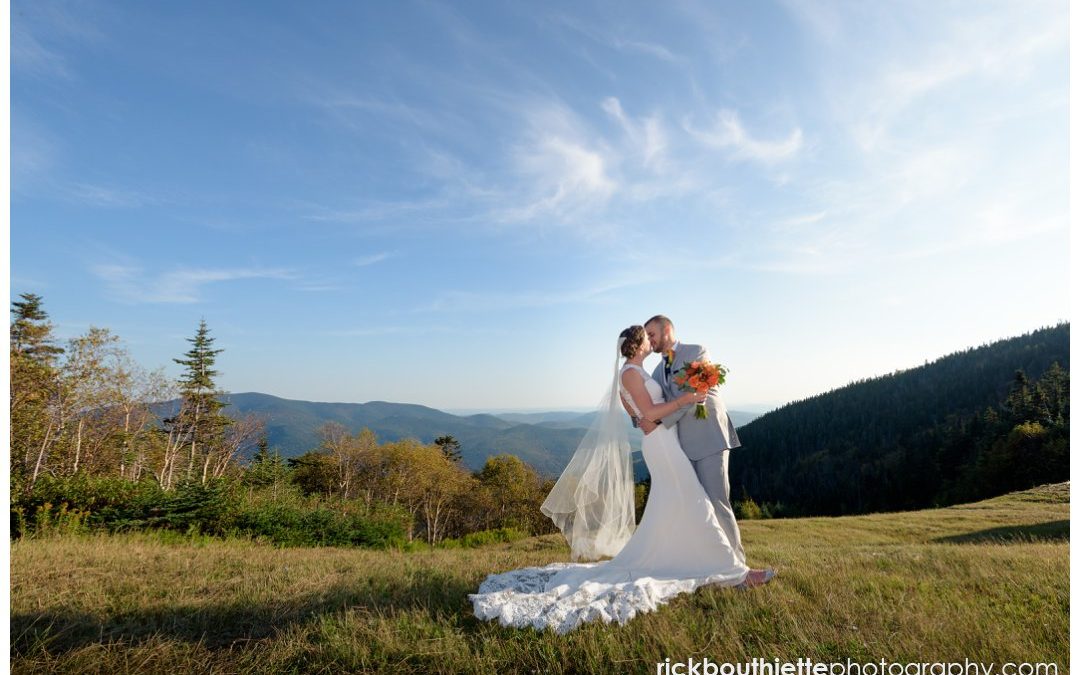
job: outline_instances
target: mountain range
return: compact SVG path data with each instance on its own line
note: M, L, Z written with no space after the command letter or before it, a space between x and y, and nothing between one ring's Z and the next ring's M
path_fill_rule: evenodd
M471 470L480 470L489 456L506 453L518 456L546 476L557 476L564 468L597 414L566 411L456 415L422 405L379 401L360 403L317 402L289 399L258 392L243 392L225 394L219 399L229 404L222 411L235 418L251 412L264 420L269 446L285 457L293 457L320 448L319 427L328 422L338 422L354 434L366 427L376 433L380 443L412 437L428 444L442 435L450 435L460 442L463 464ZM635 474L640 479L647 475L640 453L641 431L630 427L628 420L627 427L631 445L635 452ZM745 424L759 416L756 412L728 411L736 425ZM174 400L160 404L155 410L159 415L172 414L179 402Z
M1019 369L1037 378L1055 361L1069 371L1069 323L1064 323L943 356L918 367L864 379L778 408L764 414L729 410L746 451L734 453L729 471L734 496L748 492L767 500L781 500L794 507L805 501L807 512L818 512L830 505L846 511L841 494L866 495L870 490L904 490L908 478L891 469L886 479L880 467L911 464L915 447L933 446L942 425L1000 405ZM560 475L597 414L569 411L454 414L416 404L387 402L345 403L293 400L257 392L223 394L226 415L239 416L253 412L264 420L269 446L289 458L320 448L319 426L336 421L354 434L367 427L383 442L412 437L426 443L449 434L459 441L464 465L478 471L490 456L505 453L519 456L545 476ZM641 433L626 421L638 480L648 475L640 454ZM158 414L172 414L178 402L159 403ZM817 487L809 492L797 487L811 480ZM818 495L823 504L809 504L810 494ZM932 464L948 458L922 458Z

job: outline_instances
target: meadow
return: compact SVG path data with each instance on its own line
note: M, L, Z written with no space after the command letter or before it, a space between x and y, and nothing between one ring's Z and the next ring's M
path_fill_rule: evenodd
M558 534L468 548L401 551L348 548L282 548L254 541L172 533L86 534L25 538L11 542L11 668L14 673L47 672L126 673L147 672L267 673L408 672L657 672L657 662L696 659L741 663L754 659L880 662L1056 663L1060 673L1068 673L1069 561L1069 483L1059 483L947 508L856 516L741 521L740 525L750 565L776 567L780 575L769 585L746 592L707 587L620 626L595 623L563 636L476 620L467 597L489 573L568 560L568 549Z

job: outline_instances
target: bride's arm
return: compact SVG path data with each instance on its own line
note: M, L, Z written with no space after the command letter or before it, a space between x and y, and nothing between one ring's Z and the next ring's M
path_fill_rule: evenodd
M628 370L622 374L621 378L634 403L640 411L643 419L654 420L664 417L678 410L683 406L704 401L707 395L694 391L685 393L675 400L659 404L654 404L645 387L644 381L641 376L632 370Z

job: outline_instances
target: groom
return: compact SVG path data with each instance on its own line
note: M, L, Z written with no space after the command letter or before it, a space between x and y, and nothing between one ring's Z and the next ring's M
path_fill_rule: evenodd
M640 425L644 433L650 433L662 422L668 429L676 424L681 447L691 462L707 495L713 502L718 519L741 562L746 563L738 525L730 501L730 487L728 477L728 458L730 449L741 446L734 424L729 417L716 387L710 390L705 405L709 413L707 419L697 419L694 414L687 414L695 405L687 405L660 420L641 420ZM707 350L703 346L679 343L676 339L672 322L666 316L656 315L643 324L655 352L664 357L653 373L653 379L659 383L667 400L676 399L682 392L673 381L673 375L686 364L696 360L710 361Z

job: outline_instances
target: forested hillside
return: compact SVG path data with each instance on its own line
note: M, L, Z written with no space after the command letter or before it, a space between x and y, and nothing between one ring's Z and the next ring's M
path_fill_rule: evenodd
M733 454L729 469L734 498L748 495L777 515L830 515L912 509L970 501L1068 478L1069 323L1061 324L945 356L920 367L851 383L845 387L785 405L738 429L743 448Z

